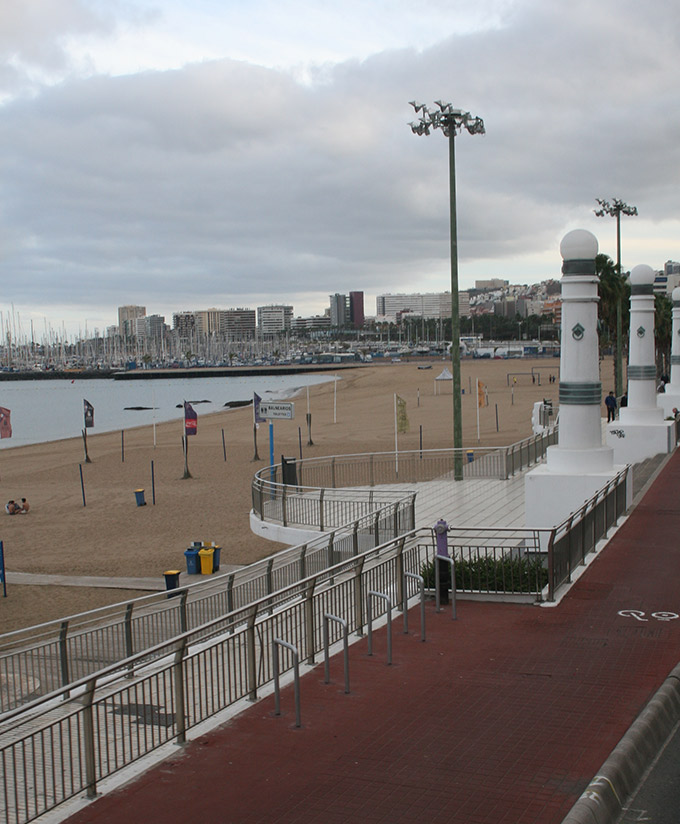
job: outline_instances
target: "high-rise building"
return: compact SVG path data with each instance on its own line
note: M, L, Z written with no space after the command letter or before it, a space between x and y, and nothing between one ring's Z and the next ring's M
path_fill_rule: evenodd
M331 326L340 328L348 325L350 319L348 299L347 295L337 293L329 296L330 304L330 320Z
M119 333L122 337L126 338L134 336L136 332L134 321L138 318L145 317L147 307L132 305L118 307L118 323Z
M256 330L256 314L255 310L240 308L223 310L222 314L224 321L224 332L228 339L237 341L250 339L254 338Z
M349 294L349 316L350 322L355 329L359 329L363 328L365 320L364 309L364 295L363 291L351 291Z
M196 330L196 322L195 313L188 311L184 311L173 314L173 329L179 338L181 344L191 344L195 338Z
M262 306L257 308L257 325L262 335L271 335L278 334L290 330L293 317L293 306L287 305L271 305L267 306Z
M225 331L225 325L224 310L215 308L205 310L201 310L194 312L197 333L206 336L217 335Z

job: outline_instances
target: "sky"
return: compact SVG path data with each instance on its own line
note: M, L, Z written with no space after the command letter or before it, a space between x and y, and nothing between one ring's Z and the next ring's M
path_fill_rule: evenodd
M680 5L659 0L423 0L13 0L0 0L0 312L4 326L39 340L47 331L80 336L116 324L119 305L140 304L170 321L173 311L289 303L297 315L322 314L333 292L364 291L367 315L374 314L376 294L450 289L448 148L442 132L414 136L408 124L416 117L408 101L444 101L485 120L485 135L460 134L455 141L460 289L492 277L526 284L560 276L559 242L569 229L585 228L597 235L600 250L616 260L616 220L595 217L596 198L619 198L638 208L638 217L622 217L622 265L628 269L643 262L657 269L680 256Z

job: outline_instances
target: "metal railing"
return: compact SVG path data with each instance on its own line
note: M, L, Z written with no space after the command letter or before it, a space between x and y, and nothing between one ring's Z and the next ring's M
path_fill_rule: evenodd
M377 485L410 484L438 480L454 479L456 470L462 466L462 480L479 479L505 480L541 460L550 445L557 443L557 426L506 447L478 447L460 450L444 449L341 455L288 461L263 468L255 474L251 488L253 512L262 520L275 521L285 526L299 525L324 530L339 522L346 522L380 504L381 495L393 500L394 492L374 490Z
M170 591L143 597L6 634L0 640L0 712L5 712L38 695L43 695L118 662L276 592L300 580L409 532L415 527L414 493L402 494L397 500L383 501L382 506L344 526L323 534L305 544L285 550L233 573L212 576L210 580Z
M312 664L329 643L343 642L347 630L361 636L368 623L394 607L403 610L421 590L420 578L435 562L436 542L433 530L417 530L339 562L205 624L76 681L0 717L0 763L3 793L0 799L0 818L7 824L25 824L82 792L93 798L101 781L167 743L184 743L188 730L244 698L257 699L259 690L274 679L273 645L282 647L278 663L282 673L296 665L289 651L293 647L300 660ZM555 592L625 510L627 470L622 472L557 528L530 530L450 530L449 543L458 593L500 592L554 598ZM529 560L548 572L540 578L489 572L505 561ZM466 576L465 563L486 558L487 576ZM330 614L339 619L330 627L324 617Z

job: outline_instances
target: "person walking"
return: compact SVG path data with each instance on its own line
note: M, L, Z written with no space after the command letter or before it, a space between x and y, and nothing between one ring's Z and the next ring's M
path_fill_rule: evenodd
M617 404L615 396L613 391L610 391L608 395L605 399L605 405L607 409L607 423L615 420L616 414Z

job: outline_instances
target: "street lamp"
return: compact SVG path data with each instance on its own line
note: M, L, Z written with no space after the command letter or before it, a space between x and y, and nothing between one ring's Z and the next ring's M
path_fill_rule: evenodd
M449 144L450 241L451 275L451 309L452 331L451 354L453 385L453 443L455 451L454 477L462 480L462 435L460 337L458 269L455 172L455 136L464 129L472 135L486 133L483 120L459 109L454 109L450 103L435 101L438 110L431 112L425 104L412 101L410 103L419 117L419 121L410 123L413 134L428 136L432 129L441 129Z
M603 199L595 198L601 208L593 211L597 217L601 217L606 215L616 217L617 227L617 271L620 279L622 277L621 260L621 247L620 220L621 214L628 216L638 216L637 207L631 206L616 198L610 203ZM618 398L623 394L622 347L622 295L619 289L616 310L616 343L615 366L615 393Z

